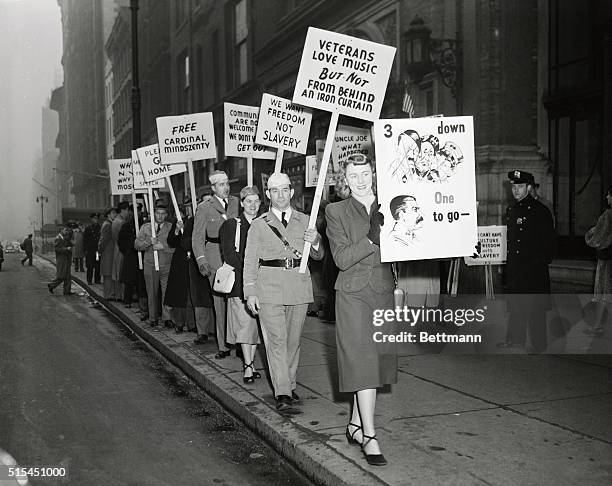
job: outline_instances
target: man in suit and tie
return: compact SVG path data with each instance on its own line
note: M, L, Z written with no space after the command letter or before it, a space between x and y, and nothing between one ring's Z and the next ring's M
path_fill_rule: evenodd
M271 210L253 221L248 233L243 272L243 287L248 309L254 314L259 315L276 402L276 408L280 411L289 409L300 399L295 392L301 333L306 316L308 304L314 301L311 278L308 270L303 274L299 273L301 253L305 241L312 244L310 256L317 260L322 260L324 252L317 229L308 229L309 217L291 207L290 201L294 194L289 177L283 173L273 173L268 180L266 194L271 202Z
M230 189L228 176L222 171L213 171L209 177L213 195L198 205L194 220L192 239L192 247L200 273L208 277L212 288L214 284L215 273L222 265L222 261L219 243L219 230L221 226L227 219L238 217L239 201L237 197L229 195ZM213 298L215 313L216 329L219 352L215 355L215 359L222 359L230 355L230 351L226 343L226 296L213 291Z

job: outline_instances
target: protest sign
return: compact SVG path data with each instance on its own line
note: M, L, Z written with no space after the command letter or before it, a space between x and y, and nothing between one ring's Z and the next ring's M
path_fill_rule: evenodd
M194 215L197 207L197 200L195 188L195 180L193 172L193 160L198 160L216 158L217 154L214 132L213 116L211 112L162 117L156 118L159 144L159 154L162 164L174 164L187 162L193 211Z
M507 248L507 226L478 226L478 239L477 248L475 248L473 254L464 258L466 265L470 266L490 264L498 265L506 262Z
M145 181L150 182L160 179L164 179L171 176L187 172L187 167L185 163L166 165L162 164L159 155L159 147L157 143L136 149L138 155L137 157L140 164Z
M275 159L276 153L265 146L254 143L255 137L257 130L259 114L259 107L253 106L241 105L230 103L224 103L225 149L225 155L228 156L263 159Z
M108 161L110 184L110 191L111 195L131 195L133 190L132 161L129 157L124 159L109 159Z
M213 116L210 112L176 116L160 117L156 118L159 144L159 153L162 164L168 164L183 163L188 161L216 158L216 149L214 133Z
M280 173L284 151L287 150L302 154L306 154L312 116L312 110L293 104L290 100L264 93L262 99L259 119L255 141L261 145L277 148L275 171Z
M164 179L160 179L153 180L146 182L143 171L141 164L139 160L139 156L136 150L132 150L132 162L133 182L135 191L141 191L149 189L147 188L156 189L165 188Z
M181 164L163 165L160 163L158 143L136 149L137 159L142 169L145 178L149 177L148 181L163 177L159 180L165 181L168 186L176 216L179 221L182 221L171 179L172 175L183 173L187 171L187 164Z
M316 187L318 178L318 167L317 158L316 154L311 156L305 156L305 187Z
M333 163L333 171L336 172L339 170L341 162L346 162L349 156L356 153L360 153L366 155L371 161L372 157L372 143L371 132L369 129L339 125L336 131L334 139L334 143L331 154Z
M379 118L396 49L392 47L345 35L316 28L310 27L307 34L293 98L294 103L357 118L372 121Z
M255 143L255 137L257 129L259 114L259 107L235 104L231 103L224 103L225 151L225 156L244 157L247 159L247 185L253 186L253 158L266 159L275 159L276 153L264 146Z
M325 179L322 175L327 174L330 155L340 114L371 121L376 120L380 115L396 48L375 43L358 38L310 27L306 39L293 97L294 103L332 112L322 161L319 170L319 175L309 222L309 228L314 228L325 185ZM303 274L306 270L311 243L305 243L299 272Z
M464 117L400 119L378 120L374 123L378 199L384 219L380 237L381 261L386 262L467 256L474 253L477 242L477 227L473 125L472 117Z

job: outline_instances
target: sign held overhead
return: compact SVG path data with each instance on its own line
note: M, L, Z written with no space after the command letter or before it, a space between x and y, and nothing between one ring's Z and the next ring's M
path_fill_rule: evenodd
M183 163L188 161L217 158L214 131L213 116L211 112L162 117L156 118L159 144L159 153L162 164L170 164Z
M254 143L257 130L259 114L259 107L229 103L224 103L225 149L225 155L230 156L263 159L273 159L277 156L274 151L269 149L264 146Z

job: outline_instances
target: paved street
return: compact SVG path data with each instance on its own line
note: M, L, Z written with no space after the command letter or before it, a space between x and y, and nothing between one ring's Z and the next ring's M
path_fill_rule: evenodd
M111 485L290 484L294 485L309 484L280 457L176 370L150 350L104 310L94 307L73 283L74 296L50 295L45 285L54 276L54 266L36 258L34 267L21 267L18 255L8 254L0 275L0 448L9 452L23 465L64 465L69 467L69 485Z

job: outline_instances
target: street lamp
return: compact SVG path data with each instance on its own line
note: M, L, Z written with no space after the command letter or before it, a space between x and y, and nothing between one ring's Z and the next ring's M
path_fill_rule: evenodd
M406 71L416 83L420 82L426 74L436 71L440 74L444 85L450 88L453 97L457 99L457 85L460 80L460 72L461 64L459 59L461 52L461 39L439 39L431 38L431 29L425 25L424 20L417 15L412 21L409 28L403 35L403 46L405 54Z
M43 245L42 251L44 252L45 241L44 230L44 204L48 202L48 198L42 194L36 198L36 202L39 203L40 201L41 209L41 229L42 247Z

